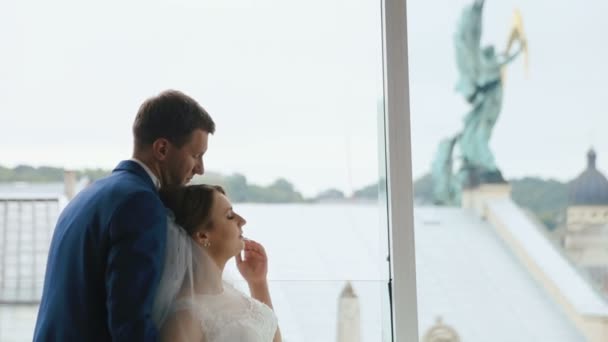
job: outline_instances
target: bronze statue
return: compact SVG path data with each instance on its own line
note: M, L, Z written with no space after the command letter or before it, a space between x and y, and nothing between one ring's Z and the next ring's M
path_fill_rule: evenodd
M525 37L520 13L515 10L513 26L504 52L496 53L494 46L481 47L482 15L484 0L477 0L472 4L464 8L454 39L459 80L455 88L471 106L471 110L465 115L463 131L441 142L433 164L434 199L437 204L454 205L459 203L462 188L473 186L483 183L492 183L505 182L495 162L494 156L489 147L489 142L493 129L501 110L503 98L503 75L505 67L523 51L527 58L527 41ZM460 163L459 169L455 174L453 169L455 149L459 152L458 159ZM517 48L514 52L510 51L517 41Z

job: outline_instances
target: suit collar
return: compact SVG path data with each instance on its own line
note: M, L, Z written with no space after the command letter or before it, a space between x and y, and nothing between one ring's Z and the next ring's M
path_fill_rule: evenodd
M131 160L124 160L119 163L113 171L114 172L121 171L125 171L130 172L135 174L146 181L152 188L158 189L156 185L151 177L144 168L135 161Z
M152 171L148 166L141 161L135 158L130 159L135 162L144 169L153 182L153 185L154 183L156 189L160 189L161 185L160 181L158 178Z

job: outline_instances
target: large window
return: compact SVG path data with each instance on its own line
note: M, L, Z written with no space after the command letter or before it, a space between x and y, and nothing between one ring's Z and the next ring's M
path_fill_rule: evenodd
M68 1L6 3L0 13L0 38L4 49L0 58L1 166L12 168L21 164L80 170L90 168L112 169L119 160L131 157L131 125L139 104L146 98L168 88L181 90L198 100L217 122L217 132L210 140L205 177L194 181L223 183L238 210L247 220L245 235L265 245L270 258L270 277L273 300L285 341L330 341L342 336L344 340L388 341L393 338L391 323L388 212L386 173L391 157L386 155L385 114L402 115L404 108L394 108L385 100L387 68L383 68L383 24L399 24L404 30L405 14L383 21L381 1L260 1L106 2L94 5ZM0 340L30 340L37 310L35 303L0 306ZM231 264L226 276L238 285L242 285L236 270ZM390 55L393 60L407 57L403 51ZM26 181L23 185L36 191L37 184Z

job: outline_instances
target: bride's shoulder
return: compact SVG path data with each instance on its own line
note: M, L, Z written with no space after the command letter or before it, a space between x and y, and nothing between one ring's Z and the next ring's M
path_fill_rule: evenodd
M174 310L163 325L160 332L162 341L173 341L178 340L195 341L199 341L203 339L203 331L201 328L200 319L195 314L194 310L179 309L181 310Z

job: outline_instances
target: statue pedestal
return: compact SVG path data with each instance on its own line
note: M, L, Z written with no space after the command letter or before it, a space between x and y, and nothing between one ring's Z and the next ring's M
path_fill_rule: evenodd
M486 219L486 205L487 201L508 198L510 198L511 186L509 183L484 183L474 187L466 188L462 190L461 205L462 209L471 209L483 219Z

